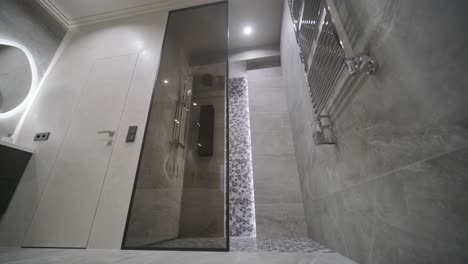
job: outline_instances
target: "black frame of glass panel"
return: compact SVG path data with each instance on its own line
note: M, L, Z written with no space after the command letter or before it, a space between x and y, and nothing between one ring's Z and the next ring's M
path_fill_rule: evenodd
M225 147L226 145L225 154L225 221L226 219L225 228L226 248L175 248L153 247L144 246L138 247L125 247L125 240L127 235L130 218L130 213L133 206L135 192L144 148L146 139L149 122L149 118L154 102L154 96L156 92L156 84L159 78L159 72L156 78L154 87L152 93L145 130L143 134L143 140L139 155L138 165L132 189L132 193L128 210L126 222L121 244L121 250L140 250L163 251L203 251L226 252L230 252L229 205L229 192L230 188L229 165L229 106L228 90L229 70L229 9L228 0L223 0L218 2L201 5L180 9L169 11L165 29L164 38L159 60L159 66L161 63L162 57L162 53L166 44L170 16L172 14L189 10L207 7L215 5L226 4L226 33L227 31L226 41L227 45L225 53L226 68L225 83L225 128Z

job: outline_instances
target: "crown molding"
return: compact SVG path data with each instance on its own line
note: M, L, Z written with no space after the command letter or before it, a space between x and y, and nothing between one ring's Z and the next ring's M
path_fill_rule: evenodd
M126 18L143 14L161 11L168 11L217 2L223 1L221 0L156 0L152 3L134 6L116 10L74 18L67 17L63 11L58 8L54 0L35 0L44 8L63 26L68 29L71 29L86 25L104 22Z

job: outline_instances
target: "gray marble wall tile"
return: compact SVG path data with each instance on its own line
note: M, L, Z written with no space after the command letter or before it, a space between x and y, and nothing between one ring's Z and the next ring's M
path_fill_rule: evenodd
M421 236L408 232L402 230L393 226L377 220L376 227L375 241L374 243L372 253L367 263L388 264L394 263L411 264L435 263L434 240L428 240L428 236ZM449 262L452 263L462 263L460 262ZM450 263L444 261L441 263Z
M298 181L297 164L294 155L286 156L287 155L279 157L271 156L256 156L253 168L255 172L255 195L256 200L260 203L272 204L273 203L302 203L302 196L300 190L300 188L297 183ZM273 180L271 179L271 175L280 175L283 177L277 177Z
M344 106L344 110L334 121L339 143L335 146L314 146L311 135L315 129L309 98L288 8L284 14L281 52L294 144L310 237L361 263L466 263L467 254L461 249L467 247L468 200L463 192L467 185L464 175L468 174L466 150L468 146L468 99L467 50L468 37L464 32L468 25L463 1L454 1L449 4L432 0L423 2L413 1L341 1L336 1L342 17L354 32L351 40L357 50L370 52L377 60L380 67L377 75L366 79Z
M285 130L291 130L291 125L288 112L273 113L269 112L261 113L263 112L257 112L256 114L258 118L256 122L252 124L250 128L253 133L265 133L270 132L276 129Z
M261 239L273 239L296 238L302 238L306 237L307 228L304 215L303 203L274 203L266 204L256 203L256 208L257 237Z
M306 200L306 214L309 233L312 238L351 258L359 263L466 263L468 256L465 250L468 246L467 204L468 196L465 191L468 186L468 182L465 176L468 171L468 148L463 148L413 165L315 200Z
M285 90L280 67L257 70L248 71L247 75L249 83L249 102L252 140L253 174L254 183L257 231L257 237L264 239L295 238L307 237L305 219L294 148Z

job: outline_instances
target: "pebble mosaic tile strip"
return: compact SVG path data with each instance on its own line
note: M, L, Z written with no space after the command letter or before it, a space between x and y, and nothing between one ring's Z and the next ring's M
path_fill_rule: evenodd
M230 236L252 237L256 237L255 220L255 212L254 197L253 180L252 157L250 131L250 126L247 79L243 77L229 79L228 84L229 112L229 169L230 183L229 200L230 210L229 214L230 228Z
M319 251L323 253L335 253L326 247L315 241L308 238L286 239L258 239L249 237L245 238L241 237L231 237L230 244L231 252L278 252L301 253L310 253Z

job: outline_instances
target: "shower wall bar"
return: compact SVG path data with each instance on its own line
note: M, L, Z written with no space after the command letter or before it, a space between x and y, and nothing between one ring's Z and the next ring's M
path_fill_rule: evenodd
M376 70L376 64L369 56L363 53L356 54L352 47L338 13L334 0L288 0L289 5L298 44L300 56L305 69L305 73L318 130L314 135L315 140L317 144L336 144L336 138L333 131L332 120L325 112L325 108L329 103L333 94L340 94L340 89L346 89L345 85L339 85L347 82L338 81L344 78L349 78L360 73L370 74L374 74Z

